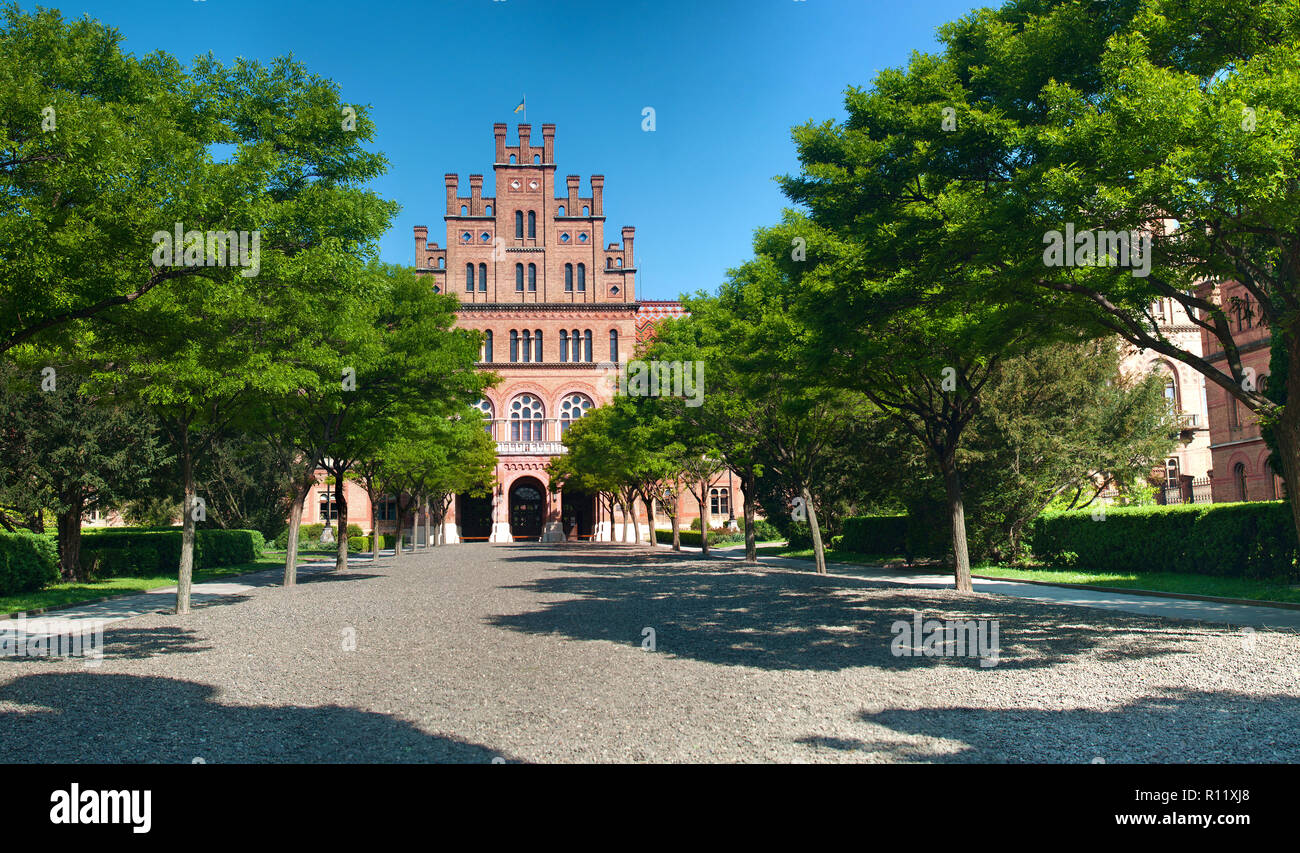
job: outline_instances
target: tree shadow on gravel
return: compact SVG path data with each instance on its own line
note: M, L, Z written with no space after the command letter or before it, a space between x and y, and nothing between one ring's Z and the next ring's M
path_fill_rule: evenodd
M443 736L431 736L407 722L381 714L332 705L316 707L257 707L225 706L214 701L217 691L209 685L175 679L90 673L46 673L22 676L0 687L0 763L192 763L197 758L207 763L490 763L501 755L485 746ZM22 707L5 709L8 702Z
M1300 718L1300 696L1259 696L1227 691L1164 690L1110 710L993 709L968 707L897 709L861 713L860 720L911 736L944 739L950 744L926 746L908 743L881 747L878 742L870 746L860 741L845 741L844 749L874 754L878 760L909 762L966 763L1260 763L1300 761L1300 737L1296 736L1295 721ZM814 736L800 741L821 747Z
M896 670L953 666L986 672L1049 667L1086 655L1098 655L1111 662L1189 653L1193 634L1222 630L1142 616L1039 603L1022 599L900 586L887 581L793 572L739 572L707 562L685 563L675 557L663 561L632 555L589 553L587 570L566 566L514 588L564 600L542 603L536 611L491 617L490 622L502 628L536 634L559 633L579 640L604 640L640 647L645 627L654 628L657 652L721 664L772 669L829 670L865 666ZM984 668L977 657L895 656L891 649L896 621L911 622L918 611L924 619L998 619L1000 654L996 668ZM533 561L534 554L508 558Z

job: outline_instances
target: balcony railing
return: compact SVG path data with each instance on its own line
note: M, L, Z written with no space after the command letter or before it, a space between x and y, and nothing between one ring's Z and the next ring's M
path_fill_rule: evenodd
M566 453L567 449L563 443L555 441L506 441L497 443L497 455L556 455Z

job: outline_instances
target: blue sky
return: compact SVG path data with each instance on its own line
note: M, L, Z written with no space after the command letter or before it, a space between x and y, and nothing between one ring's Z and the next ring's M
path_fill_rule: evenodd
M485 195L492 191L493 122L519 123L512 111L524 94L536 144L542 123L556 123L557 186L566 174L582 175L581 193L589 194L588 176L604 173L607 235L634 224L641 299L674 298L680 293L715 289L729 269L748 257L754 228L776 221L785 202L772 178L797 168L789 129L808 120L843 119L842 92L850 84L867 85L877 70L905 63L911 51L933 49L935 28L981 4L963 0L922 0L913 3L823 0L431 0L416 2L318 0L45 0L68 17L88 15L119 29L133 54L163 49L185 61L208 51L227 63L238 55L263 60L290 52L314 72L337 82L346 101L370 105L378 128L375 147L389 158L390 170L373 188L403 207L380 245L384 261L414 263L413 225L424 224L443 243L444 173L458 172L466 195L468 173L485 174ZM642 109L656 109L656 131L642 132Z

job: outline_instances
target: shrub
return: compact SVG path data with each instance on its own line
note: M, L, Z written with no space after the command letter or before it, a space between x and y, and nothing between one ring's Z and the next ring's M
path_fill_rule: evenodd
M147 529L131 528L109 528L83 534L83 567L90 567L85 555L94 556L105 550L136 551L135 557L122 554L109 555L107 565L116 573L125 564L130 572L174 572L179 564L182 547L182 531L178 528ZM264 536L257 530L200 529L195 532L194 568L212 568L250 562L262 555L265 545ZM151 554L154 562L151 567L145 562Z
M680 544L684 547L691 547L698 548L702 547L702 536L699 531L679 530ZM657 543L672 544L672 530L657 530L655 531ZM709 545L714 546L724 542L725 536L719 531L710 531Z
M88 578L92 580L114 577L128 577L154 574L160 570L158 551L148 545L136 544L123 547L99 547L83 548L80 555L80 562Z
M60 576L57 549L51 536L20 530L14 533L0 531L0 595L6 595L34 591L58 580Z
M1036 519L1029 534L1034 556L1050 565L1076 567L1089 570L1189 572L1199 574L1294 581L1300 578L1296 563L1300 552L1289 507L1283 501L1169 506L1106 507L1105 514L1094 519L1092 510L1046 513Z
M886 516L851 516L844 519L842 536L832 538L832 548L870 555L900 555L910 560L916 557L941 557L948 549L948 532L945 518L927 506L917 505L908 515Z

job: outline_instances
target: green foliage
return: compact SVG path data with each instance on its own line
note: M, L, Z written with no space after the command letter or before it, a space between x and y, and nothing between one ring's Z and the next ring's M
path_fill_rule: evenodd
M52 537L23 530L11 533L0 530L0 596L36 590L59 579L57 550Z
M679 542L684 547L693 547L698 548L702 547L702 535L699 531L685 530L679 530ZM711 530L709 534L709 542L711 546L739 541L741 537L716 530ZM671 544L673 540L672 531L668 530L657 529L655 533L657 542L664 544Z
M1285 502L1266 502L1148 507L1107 507L1103 514L1086 511L1043 514L1032 526L1032 548L1036 557L1049 565L1093 571L1180 572L1222 576L1300 580L1297 562L1300 550L1289 509Z
M157 549L141 544L134 544L123 547L83 547L80 557L85 576L91 581L112 577L133 577L154 575L159 569L160 561Z
M119 566L125 561L131 563L131 568L143 571L150 570L165 573L174 572L180 560L182 531L178 528L153 529L119 528L107 528L94 531L87 531L83 537L83 553L95 555L103 551L133 551L133 555L119 554L112 555L108 558L110 565ZM195 568L213 568L250 562L261 556L266 542L259 530L241 530L203 529L196 531ZM148 553L153 553L155 561L152 567L145 564Z

